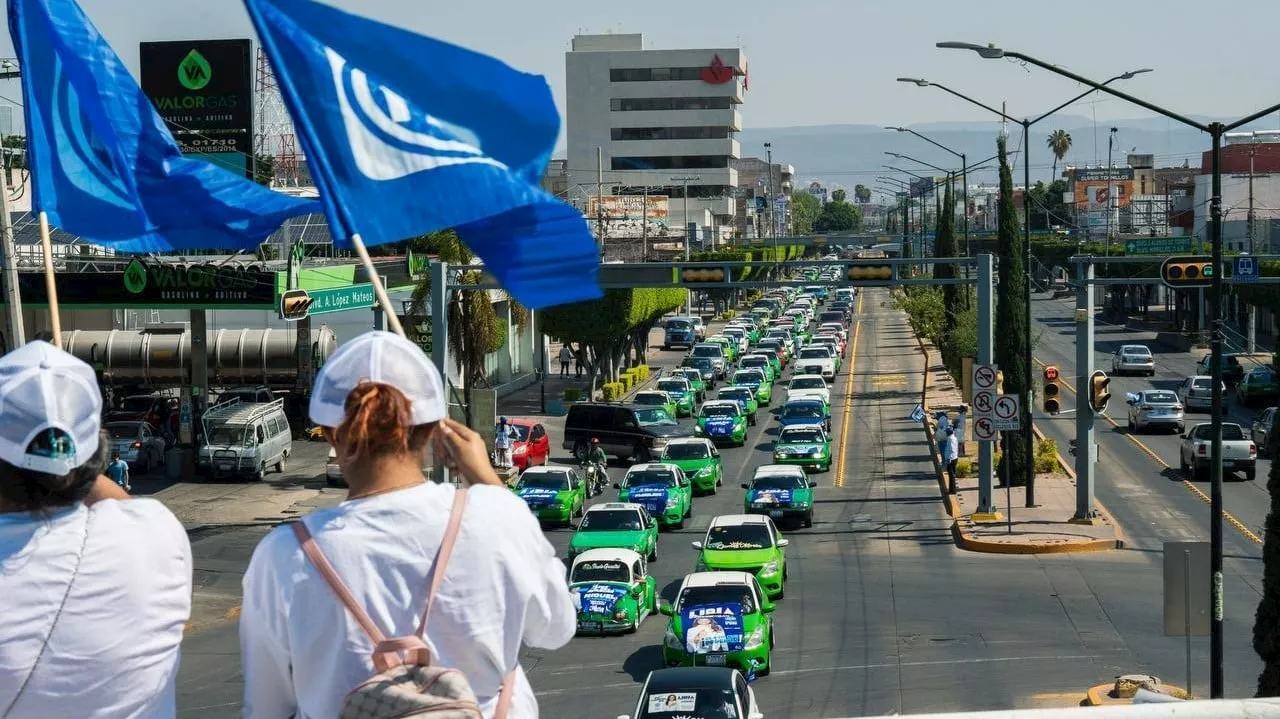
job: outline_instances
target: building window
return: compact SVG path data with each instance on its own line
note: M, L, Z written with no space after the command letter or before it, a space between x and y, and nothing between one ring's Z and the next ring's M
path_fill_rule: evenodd
M610 70L610 82L674 81L686 81L701 80L702 67L679 67L677 68L622 68Z
M613 194L630 195L638 195L647 194L651 196L666 196L672 198L683 198L684 185L673 185L671 186L650 186L646 187L634 186L613 187ZM733 188L726 185L689 185L689 198L716 198L729 197L733 195Z
M726 126L692 126L689 127L614 128L611 131L613 141L684 140L711 139L725 139L731 137L732 131Z
M727 168L729 159L727 155L695 155L691 156L620 157L611 158L611 170L662 170L685 169L712 169Z
M658 111L681 110L705 110L728 109L732 107L732 98L726 97L706 97L702 98L692 97L668 98L613 98L610 102L612 111Z

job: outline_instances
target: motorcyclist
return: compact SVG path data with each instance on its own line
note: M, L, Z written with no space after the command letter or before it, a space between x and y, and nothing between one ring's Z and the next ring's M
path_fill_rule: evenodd
M591 445L585 460L589 466L597 493L602 492L607 480L607 472L608 460L598 438L592 437Z

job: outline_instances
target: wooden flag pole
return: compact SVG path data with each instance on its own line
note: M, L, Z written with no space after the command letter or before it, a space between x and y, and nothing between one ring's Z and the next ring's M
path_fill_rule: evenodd
M60 313L55 278L50 231L46 213L42 210L38 216L44 268L45 280L52 334L52 343L59 349L63 349L61 330Z
M376 297L383 310L386 320L391 331L405 338L405 333L398 316L375 268L364 244L359 234L354 232L351 237L352 243L364 267L375 292Z

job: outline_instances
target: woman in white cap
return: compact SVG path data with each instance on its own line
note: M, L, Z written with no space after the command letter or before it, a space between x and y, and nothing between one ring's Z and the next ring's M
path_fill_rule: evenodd
M299 524L276 528L259 544L244 577L244 600L240 626L246 717L339 717L346 693L386 668L387 651L374 658L375 635L424 644L433 665L461 670L473 690L483 716L537 717L536 700L516 656L522 644L551 650L565 645L576 632L576 614L563 566L524 503L503 486L490 465L487 447L481 436L447 418L441 375L417 346L390 332L369 332L346 343L327 361L316 379L310 406L310 419L325 429L349 486L346 502L308 514ZM422 471L429 445L461 474L464 488L425 481ZM344 600L333 586L340 583L350 592Z
M48 343L35 341L0 357L0 594L4 603L0 634L0 718L58 718L175 717L175 685L184 626L190 615L192 580L191 550L185 531L171 512L155 499L130 499L124 489L102 474L110 446L100 431L101 395L91 367Z

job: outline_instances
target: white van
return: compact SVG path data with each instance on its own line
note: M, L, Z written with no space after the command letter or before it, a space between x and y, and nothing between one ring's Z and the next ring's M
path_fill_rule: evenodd
M245 403L235 398L208 408L203 417L204 439L197 456L197 472L209 478L242 477L262 480L270 467L282 473L292 449L292 433L284 412L283 398L265 403Z

